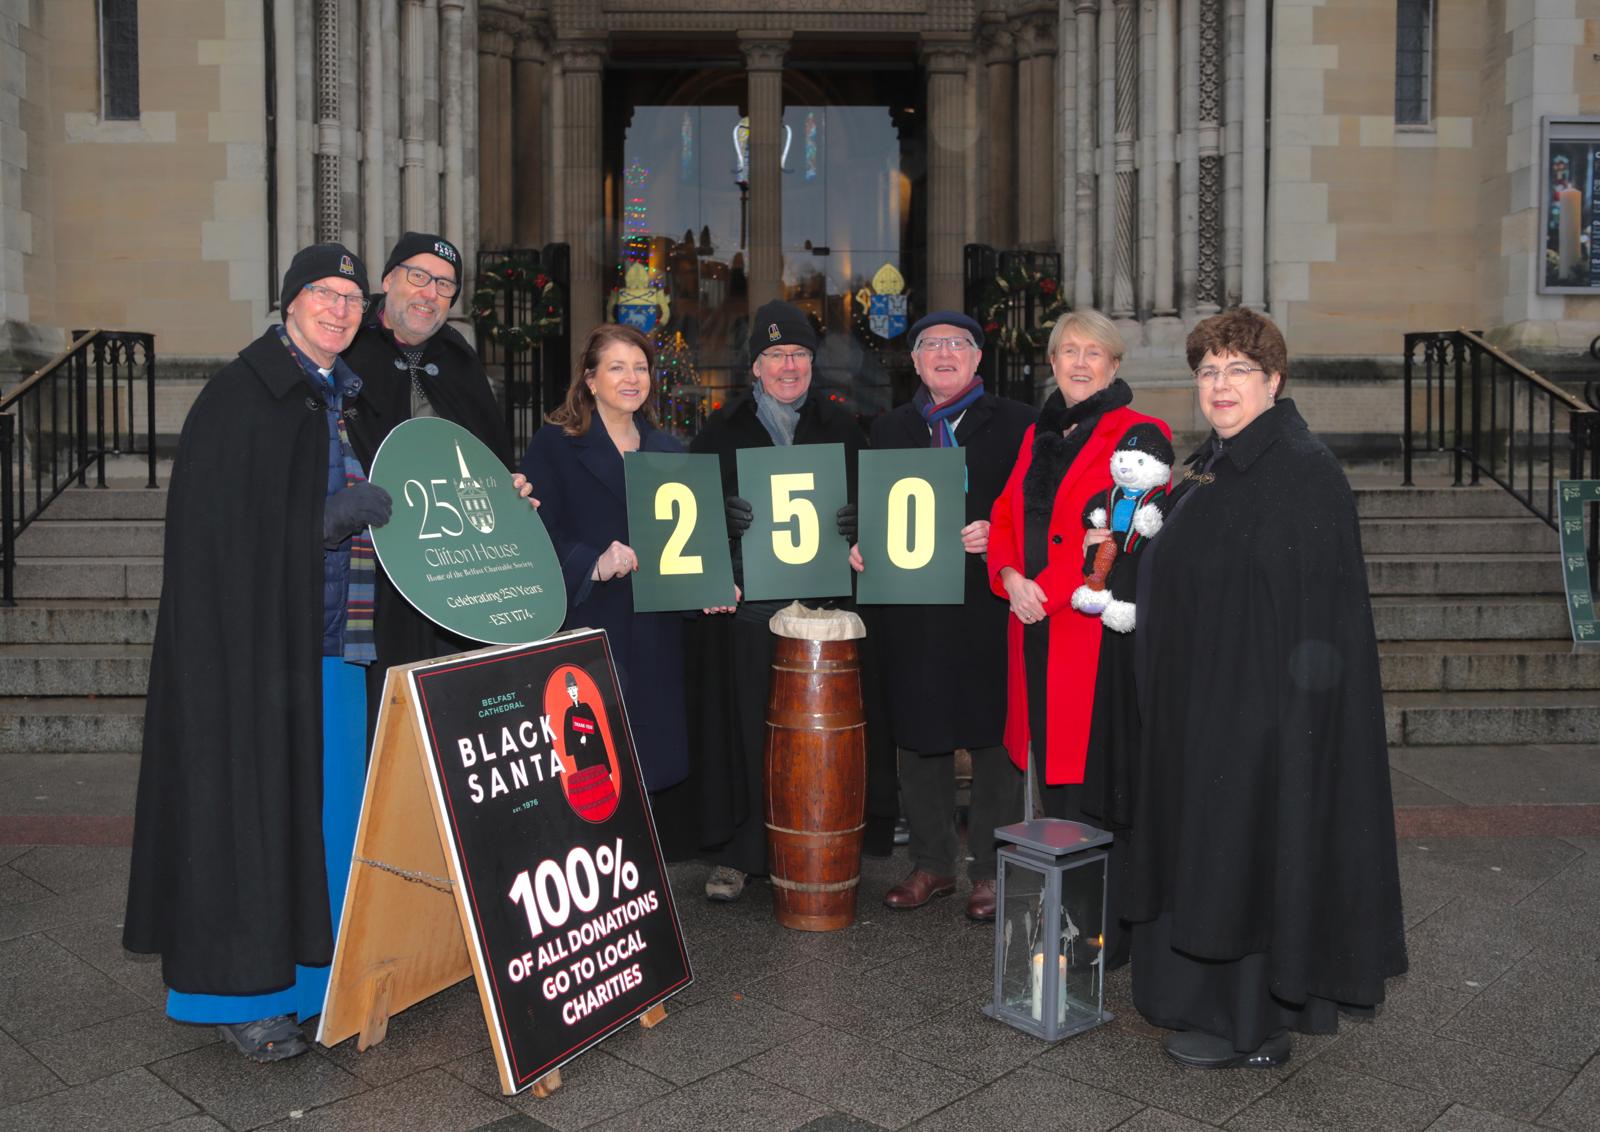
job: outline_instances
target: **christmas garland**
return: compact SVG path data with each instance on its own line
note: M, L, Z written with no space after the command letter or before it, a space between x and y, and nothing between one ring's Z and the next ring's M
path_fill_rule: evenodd
M1017 264L998 272L985 287L977 303L977 316L987 340L1006 350L1041 349L1046 346L1052 329L1059 318L1070 310L1058 279ZM1037 321L1033 327L1008 326L1011 300L1016 297L1034 295L1037 301Z
M509 352L516 352L529 347L544 339L556 337L561 334L565 313L565 297L560 286L546 274L536 272L522 264L508 263L496 270L483 273L479 280L479 288L473 296L472 315L479 331L488 341L501 345ZM498 312L500 296L514 290L532 290L535 297L535 310L532 322L518 324L504 324Z

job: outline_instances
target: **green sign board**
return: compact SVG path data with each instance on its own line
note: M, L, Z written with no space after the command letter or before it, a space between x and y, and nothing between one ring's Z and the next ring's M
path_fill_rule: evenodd
M566 615L565 587L555 552L535 509L511 487L511 476L491 451L464 428L437 418L418 418L401 424L388 435L374 458L369 480L387 490L394 502L391 522L371 532L379 561L399 592L432 621L467 638L493 644L517 644L540 640L558 631Z
M762 600L850 595L852 587L847 545L837 531L837 512L847 501L843 446L838 443L740 449L736 454L740 495L752 504L754 517L743 537L744 598Z
M633 606L638 612L692 610L734 604L734 584L718 459L715 455L633 452L624 456L630 545L639 558L639 568L632 576Z
M1583 508L1585 504L1600 503L1600 480L1559 480L1558 485L1558 508L1560 547L1570 623L1574 641L1580 643L1600 643L1600 626L1597 622L1584 542Z
M860 453L859 490L859 548L865 569L857 578L857 602L863 604L959 604L964 600L965 554L960 534L965 522L965 451L959 448L872 450Z

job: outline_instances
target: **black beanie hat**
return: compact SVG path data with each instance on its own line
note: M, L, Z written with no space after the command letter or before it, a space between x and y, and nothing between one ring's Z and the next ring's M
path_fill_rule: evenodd
M912 326L908 338L913 347L922 333L929 328L936 325L951 325L967 331L972 338L975 345L981 350L985 342L983 331L978 322L962 312L950 310L931 311Z
M1150 423L1139 423L1128 429L1116 446L1116 450L1140 451L1150 455L1169 467L1173 464L1175 456L1173 447L1157 426Z
M752 361L765 350L776 346L789 345L801 346L814 352L817 346L817 336L807 316L793 305L774 299L762 305L757 311L751 323L749 347Z
M407 231L399 240L390 253L384 266L382 277L386 278L395 268L405 261L418 254L431 254L449 263L454 270L457 290L450 298L448 305L453 307L460 294L460 286L462 278L461 253L453 243L436 234Z
M327 277L343 277L356 283L364 300L369 290L366 270L360 258L339 242L312 245L297 251L285 273L279 298L280 309L285 309L305 286Z

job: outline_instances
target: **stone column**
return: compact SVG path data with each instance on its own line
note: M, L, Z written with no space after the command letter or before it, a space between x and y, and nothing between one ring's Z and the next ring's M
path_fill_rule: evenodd
M402 228L409 230L426 230L430 227L426 201L425 107L426 87L424 76L426 67L426 12L423 0L404 0L402 19L401 97L402 103Z
M1200 5L1199 22L1197 160L1198 171L1197 202L1198 255L1196 284L1197 298L1196 312L1203 317L1220 310L1224 301L1223 256L1222 67L1224 61L1221 20L1221 0L1206 0ZM1263 9L1257 14L1266 26L1265 0L1261 0ZM1265 68L1264 54L1260 65Z
M1077 310L1094 306L1096 210L1095 130L1096 112L1097 0L1076 0L1074 12L1074 32L1077 61L1076 71L1075 122L1076 168L1074 178L1074 205L1076 258L1073 283L1073 305Z
M379 272L387 254L384 219L384 196L386 180L384 123L386 88L386 76L384 72L383 0L362 0L362 54L361 58L362 130L361 192L362 196L362 238L360 253L368 266L369 273ZM376 290L378 281L375 274L370 274L370 283Z
M998 248L1011 247L1016 239L1016 210L1015 167L1017 155L1015 42L1010 30L1004 23L985 22L982 44L986 96L984 169L987 212L982 228L984 241Z
M1158 319L1176 317L1174 247L1175 242L1177 87L1176 24L1176 0L1156 0L1155 65L1153 70L1155 115L1154 173L1155 281L1152 297L1152 315Z
M564 79L563 151L567 214L567 237L571 247L571 303L569 315L574 336L582 336L603 318L602 269L604 238L603 191L601 161L601 117L602 75L605 53L605 41L596 39L557 40L554 51L561 62Z
M1242 222L1242 242L1241 305L1258 309L1265 309L1266 186L1266 136L1267 0L1245 0L1245 25Z
M1055 192L1058 173L1055 158L1055 7L1027 11L1013 24L1018 58L1018 168L1017 217L1018 243L1025 247L1052 251L1055 245Z
M513 96L511 86L514 19L505 12L486 10L481 13L478 46L478 84L479 130L478 167L481 242L484 247L505 248L511 243Z
M1139 0L1137 20L1137 65L1138 83L1136 151L1138 163L1137 186L1137 272L1135 305L1140 317L1147 317L1153 307L1156 271L1156 226L1154 222L1156 202L1155 154L1156 142L1156 30L1157 20L1155 0Z
M969 37L962 33L922 33L922 58L927 76L927 193L928 305L930 309L960 309L963 304L963 253L965 238L964 169L972 154L972 138L966 127L964 109L965 81L972 50Z
M1227 51L1224 67L1224 123L1223 134L1224 194L1224 281L1225 305L1237 305L1242 289L1243 220L1244 38L1244 0L1226 0L1225 28Z
M1135 314L1134 270L1135 264L1135 241L1138 227L1135 160L1138 108L1137 41L1138 31L1137 14L1132 0L1115 0L1115 86L1113 171L1114 175L1114 253L1112 287L1107 313L1114 318L1133 318Z
M548 49L546 39L540 31L527 32L517 40L514 52L514 128L512 133L513 171L513 234L516 247L539 248L545 243L544 207L545 195L543 148L544 128L544 86Z
M463 20L464 0L440 0L441 27L440 31L443 169L442 234L459 248L467 246L465 222L465 164L464 63Z
M337 242L343 238L340 165L342 152L341 111L340 11L338 0L318 0L315 15L315 73L316 141L315 155L316 239L320 242Z
M1097 299L1102 310L1108 309L1113 302L1116 255L1116 172L1114 163L1118 74L1116 52L1116 16L1110 0L1102 0L1104 12L1098 23L1098 101L1096 118L1098 130L1097 160L1098 183L1097 206Z
M1199 173L1198 163L1200 38L1198 4L1191 0L1184 0L1180 8L1181 151L1179 157L1180 180L1179 189L1180 310L1185 321L1194 319L1198 308L1198 276L1199 242L1198 219Z
M745 57L748 87L749 146L747 244L748 297L752 314L762 303L781 297L782 253L781 171L782 139L782 69L791 38L790 33L768 32L740 32L739 41Z

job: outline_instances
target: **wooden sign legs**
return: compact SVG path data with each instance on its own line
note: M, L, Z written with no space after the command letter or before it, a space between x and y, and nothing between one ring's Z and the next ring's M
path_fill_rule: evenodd
M534 1082L531 1088L533 1095L541 1098L549 1096L561 1087L562 1083L560 1069L552 1071ZM647 1029L652 1029L666 1019L667 1013L665 1003L659 1003L638 1018L640 1026Z

